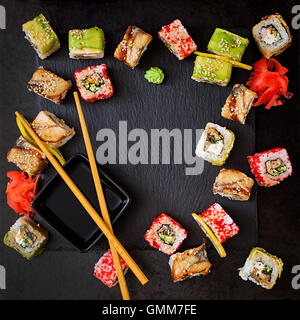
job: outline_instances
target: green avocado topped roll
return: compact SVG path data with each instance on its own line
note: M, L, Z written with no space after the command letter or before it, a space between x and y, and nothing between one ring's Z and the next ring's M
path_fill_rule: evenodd
M69 54L70 58L75 59L96 59L104 57L104 52L105 42L104 33L102 29L98 27L94 27L89 29L74 29L69 31Z

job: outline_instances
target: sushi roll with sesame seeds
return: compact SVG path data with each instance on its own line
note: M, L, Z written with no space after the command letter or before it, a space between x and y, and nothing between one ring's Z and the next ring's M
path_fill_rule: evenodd
M235 84L231 92L226 101L225 105L223 106L221 115L225 118L237 122L241 124L245 124L246 118L252 106L254 99L257 98L257 94L253 91L249 89L242 84Z
M168 25L162 27L162 28L158 33L159 37L171 52L180 60L184 59L197 49L197 46L179 19L177 19Z
M69 31L69 57L73 59L96 59L104 57L104 51L105 43L104 34L103 30L97 27L92 28L79 30L80 29L74 29Z
M291 33L287 24L283 18L280 14L274 14L263 17L261 21L253 27L252 32L254 38L261 53L268 59L272 57L280 54L289 47L292 43L292 37Z
M196 155L201 158L213 164L213 165L222 166L227 159L234 144L235 138L234 133L226 128L213 123L207 123L204 131L197 145L196 150Z
M245 50L249 43L249 40L240 36L223 29L216 28L209 42L207 47L208 51L219 55L228 57L234 60L241 61L243 55Z
M31 20L23 24L22 28L25 33L25 38L29 41L36 52L41 59L45 59L60 48L60 43L58 38L56 34L43 14L40 14L32 20Z
M82 70L77 70L74 75L75 77L76 83L82 98L89 102L93 102L97 100L100 100L109 98L113 95L114 91L113 86L107 72L107 68L105 64L95 66L91 66Z
M32 78L30 80L27 85L27 89L32 92L37 94L55 103L60 104L64 99L66 95L72 84L70 80L66 80L49 71L44 69L43 67L39 67L33 74Z
M143 54L146 50L149 44L152 40L152 36L144 31L140 28L136 26L128 26L125 34L122 40L119 44L114 53L114 57L123 62L131 68L134 69L138 64Z
M213 58L198 55L195 60L194 69L192 79L199 82L204 82L212 84L216 84L222 86L226 86L229 82L231 78L232 68L232 64L228 62Z
M154 219L150 227L147 231L144 237L147 242L153 247L168 255L171 255L179 248L183 241L187 236L187 231L177 222L166 214L162 213L162 214Z
M248 156L248 160L251 170L254 175L258 185L268 187L273 186L278 184L292 174L292 166L286 149L282 148L276 148L268 150L252 155L253 156Z

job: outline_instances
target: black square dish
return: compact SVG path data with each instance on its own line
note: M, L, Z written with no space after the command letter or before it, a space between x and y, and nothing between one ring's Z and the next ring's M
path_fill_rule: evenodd
M82 252L86 252L100 239L103 234L96 224L82 206L62 179L58 172L42 189L33 201L31 205L33 210L45 220L50 225ZM94 184L89 162L87 158L80 154L75 154L63 167L76 184L84 195L97 211L100 212L99 206ZM112 223L117 220L128 205L130 201L129 197L123 189L119 186L106 174L98 168L100 177L109 213Z

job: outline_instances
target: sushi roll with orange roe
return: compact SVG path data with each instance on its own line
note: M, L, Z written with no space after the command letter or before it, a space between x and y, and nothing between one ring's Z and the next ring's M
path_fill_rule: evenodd
M276 148L257 153L251 156L248 156L248 160L251 170L254 175L258 185L268 187L273 186L278 184L292 174L292 166L286 149L277 147L279 148Z
M154 219L151 226L147 231L145 235L145 239L152 247L157 249L161 251L166 254L171 255L179 248L183 241L187 236L187 231L177 222L166 214L162 213L162 214Z
M77 70L74 75L75 77L77 86L83 99L89 102L93 102L97 100L105 99L109 98L113 95L114 91L112 83L109 77L107 72L107 68L105 64L95 66L91 66L82 70Z
M168 25L162 27L162 28L158 33L159 37L171 52L180 60L184 59L197 49L197 46L179 19L177 19Z

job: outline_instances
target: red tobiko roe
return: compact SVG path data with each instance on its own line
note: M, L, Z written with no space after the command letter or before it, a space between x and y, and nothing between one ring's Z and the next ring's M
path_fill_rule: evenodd
M31 207L31 202L35 197L37 193L37 184L39 177L39 175L35 177L29 177L22 171L11 171L6 174L10 180L7 185L6 193L7 195L7 203L17 214L33 217L34 213Z
M247 86L253 91L257 93L258 97L253 106L257 106L259 105L266 104L265 108L269 109L273 106L277 106L282 105L284 101L283 98L289 99L294 95L288 91L288 79L285 74L289 71L287 68L282 66L278 61L273 58L267 60L264 56L254 64L254 70L249 79Z

